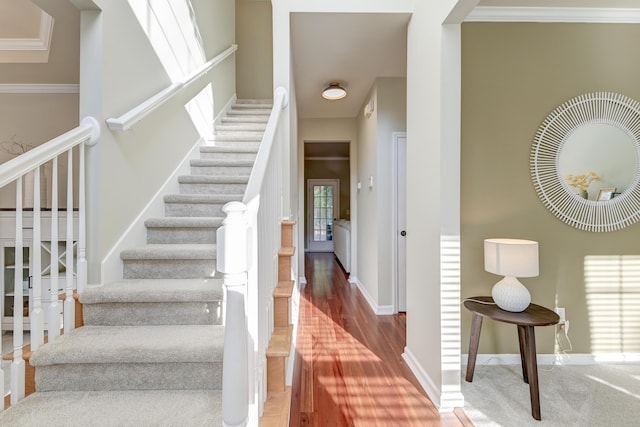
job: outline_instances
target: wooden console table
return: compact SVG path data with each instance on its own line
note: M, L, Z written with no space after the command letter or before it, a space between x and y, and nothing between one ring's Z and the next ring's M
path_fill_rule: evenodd
M480 296L470 298L464 301L464 306L473 313L469 349L469 354L465 381L472 382L474 372L483 317L506 323L515 324L518 330L519 344L524 383L529 383L532 415L537 420L541 420L538 379L537 362L534 327L554 325L559 322L559 316L553 311L535 304L531 304L522 312L511 312L500 309L493 301L491 297Z

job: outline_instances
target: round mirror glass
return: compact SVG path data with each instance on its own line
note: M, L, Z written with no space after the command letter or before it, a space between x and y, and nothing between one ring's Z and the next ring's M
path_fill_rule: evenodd
M596 200L601 189L614 189L613 194L623 193L631 184L637 172L638 156L634 141L625 131L614 125L602 123L587 123L576 128L566 139L560 150L558 157L558 172L560 176L573 191L579 194L586 195L581 191L586 191L587 200Z
M578 229L597 232L615 231L634 223L640 219L640 103L623 95L605 92L583 94L566 102L549 114L537 131L530 156L530 168L533 184L540 199L551 212L564 222Z

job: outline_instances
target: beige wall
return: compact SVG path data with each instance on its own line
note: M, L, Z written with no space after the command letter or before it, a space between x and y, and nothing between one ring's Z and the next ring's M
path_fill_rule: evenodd
M340 183L339 207L340 211L336 218L341 219L349 219L350 211L350 181L349 158L341 160L305 160L304 165L305 183L307 179L338 179ZM307 206L307 194L305 191L305 206ZM305 217L309 214L305 211Z
M483 271L483 239L493 237L511 237L537 240L540 245L540 277L521 279L532 293L532 302L552 308L556 305L566 308L566 316L571 321L570 334L574 353L593 353L595 334L602 330L604 319L596 320L585 289L584 260L587 255L639 255L640 223L617 232L595 233L580 231L563 223L547 210L536 195L529 175L529 154L536 129L553 109L569 99L586 92L601 91L618 92L635 99L640 99L639 73L640 69L640 25L582 24L507 24L463 23L462 80L462 171L461 175L462 297L490 294L491 286L501 278ZM513 327L485 322L480 353L518 353L517 338ZM553 328L539 328L537 341L539 353L552 353L554 349ZM614 339L609 350L613 352L640 352L640 340L628 338L624 343ZM629 316L608 324L613 338L623 322L628 332L638 335L640 325ZM463 310L463 346L468 341L470 316ZM613 318L617 307L612 305L609 310Z
M239 47L236 54L237 62L237 98L273 99L273 48L271 1L239 0L236 3L236 39Z
M9 145L13 141L28 145L37 146L58 136L78 125L78 94L0 94L0 142ZM67 187L66 183L67 163L67 155L59 159L58 167L59 203L66 204ZM15 208L15 182L0 189L0 208ZM49 162L42 171L42 185L51 186L51 165ZM0 164L15 157L0 147ZM77 176L77 158L76 149L74 160L75 168L73 176ZM51 199L51 195L42 198L43 206L50 206L46 201ZM75 203L77 207L77 182L75 182Z

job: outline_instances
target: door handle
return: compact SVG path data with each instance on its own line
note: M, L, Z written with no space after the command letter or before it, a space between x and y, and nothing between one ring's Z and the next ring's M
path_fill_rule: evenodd
M406 237L406 232L407 231L403 230L400 232L400 235L404 237L405 235Z

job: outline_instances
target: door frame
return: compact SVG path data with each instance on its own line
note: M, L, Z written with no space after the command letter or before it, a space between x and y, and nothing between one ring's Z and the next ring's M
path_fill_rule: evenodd
M306 231L307 251L312 252L333 252L331 251L324 251L312 250L311 244L313 233L313 198L311 192L313 185L326 184L334 185L335 190L333 195L334 201L334 219L339 218L340 208L339 204L340 202L340 179L328 178L326 179L307 179L306 187L307 195L307 212L306 225L307 223Z
M394 313L399 313L399 287L398 274L399 270L398 265L398 254L399 234L401 230L398 227L398 196L397 192L399 171L398 166L398 151L399 141L402 137L405 141L405 149L406 151L407 132L392 132L392 182L391 190L392 196L392 226L390 227L392 234L392 246L391 250L392 254L392 296ZM405 171L406 169L406 160L405 162ZM406 205L405 207L405 215L406 213Z

